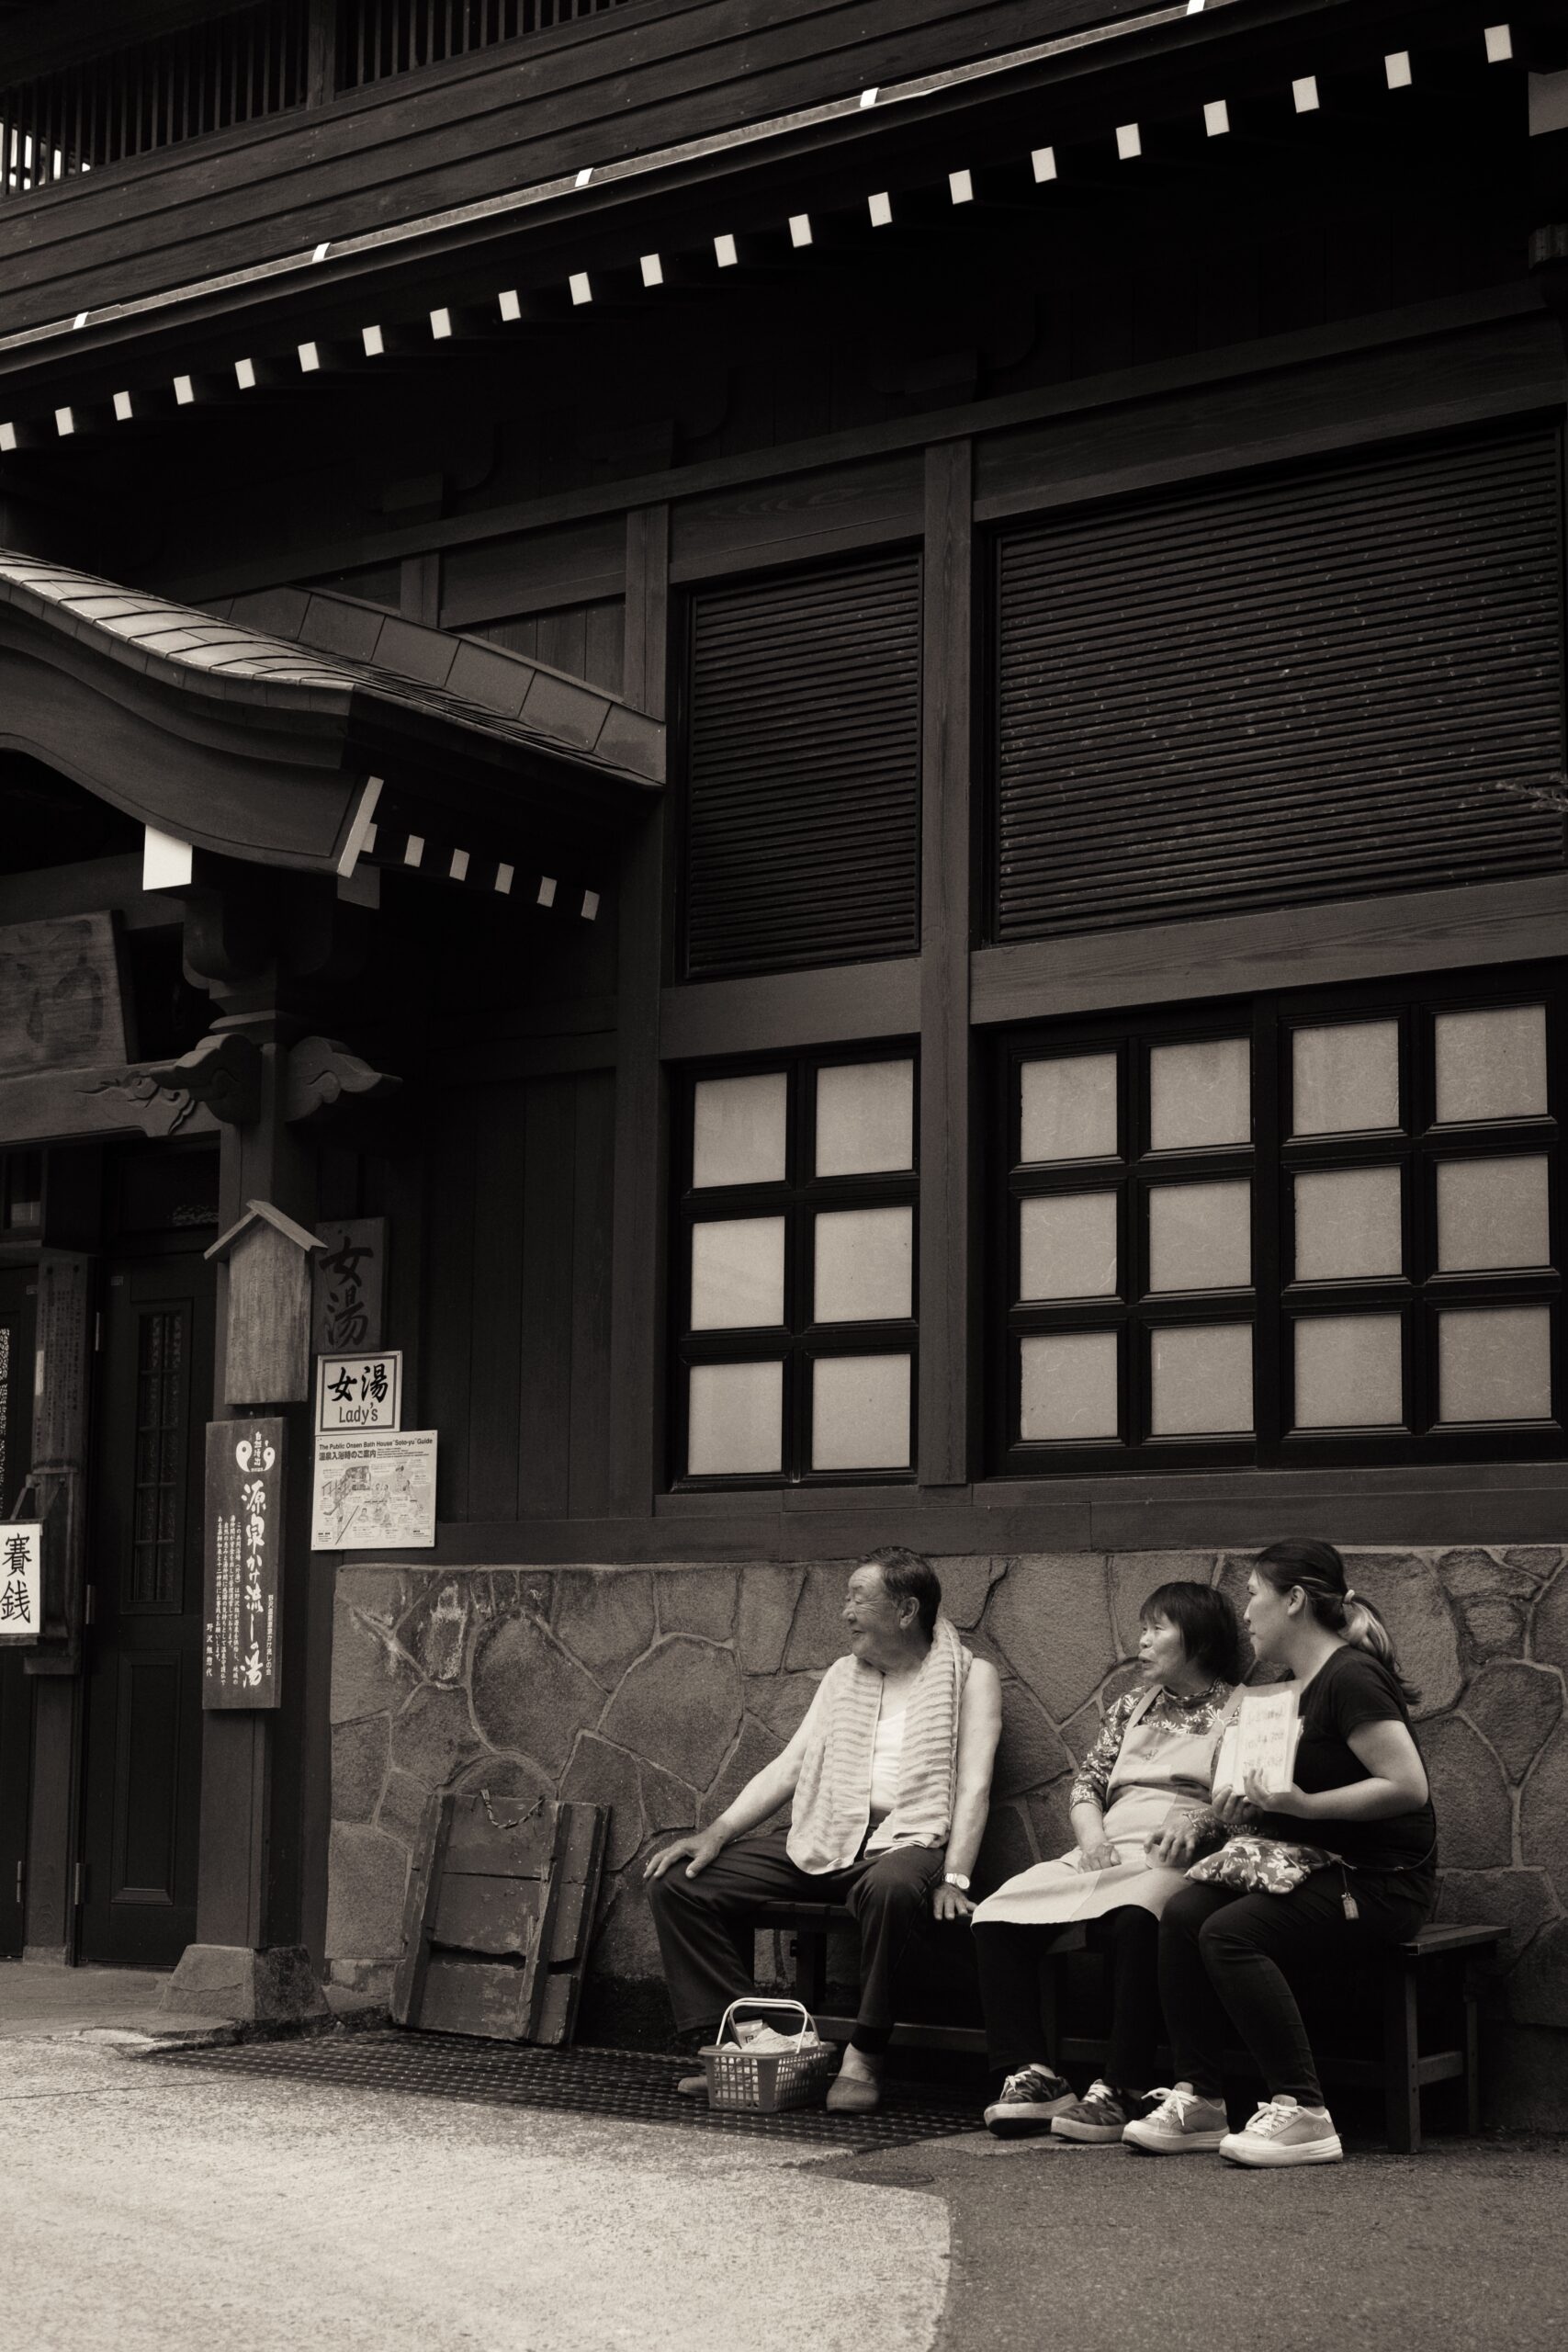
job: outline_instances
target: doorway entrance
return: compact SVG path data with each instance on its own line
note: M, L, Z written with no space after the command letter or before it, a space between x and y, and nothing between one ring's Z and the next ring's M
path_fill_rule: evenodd
M152 1258L111 1260L104 1286L89 1574L91 1591L85 1691L84 1863L78 1957L101 1964L172 1966L195 1934L201 1737L203 1435L212 1394L214 1271L199 1252L207 1232Z
M31 1735L32 1688L18 1647L0 1646L0 1958L18 1957L24 1946L24 1899ZM31 1435L34 1301L37 1280L30 1266L0 1266L0 1520L14 1510L28 1473Z

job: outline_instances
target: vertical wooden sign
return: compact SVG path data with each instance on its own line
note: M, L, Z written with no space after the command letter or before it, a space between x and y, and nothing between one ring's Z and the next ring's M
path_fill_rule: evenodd
M383 1345L387 1276L388 1219L376 1217L319 1223L316 1231L324 1247L312 1260L313 1299L312 1350L318 1355L378 1349Z
M270 1709L280 1704L279 1592L282 1558L286 1424L281 1418L251 1418L207 1425L204 1550L205 1593L202 1701L204 1709Z
M33 1521L0 1524L0 1641L35 1640L43 1629L42 1577L42 1522Z

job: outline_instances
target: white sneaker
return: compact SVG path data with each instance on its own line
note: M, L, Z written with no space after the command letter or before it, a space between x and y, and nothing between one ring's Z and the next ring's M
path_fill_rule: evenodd
M1220 2155L1232 2163L1251 2167L1281 2167L1342 2161L1343 2147L1326 2109L1303 2108L1293 2096L1283 2095L1261 2103L1241 2133L1227 2133L1220 2144Z
M1183 2082L1150 2094L1160 2102L1145 2115L1127 2123L1121 2135L1123 2143L1136 2153L1157 2155L1211 2153L1218 2150L1227 2136L1228 2120L1224 2102L1199 2096L1190 2083Z

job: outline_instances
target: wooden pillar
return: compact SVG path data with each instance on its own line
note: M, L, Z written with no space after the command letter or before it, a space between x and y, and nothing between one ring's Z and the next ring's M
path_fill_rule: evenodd
M306 105L312 107L321 105L336 95L337 23L337 0L309 0L306 63Z
M664 924L670 817L665 806L649 814L622 855L619 907L609 1435L611 1509L617 1517L648 1518L660 1476L656 1454L661 1382L665 1251L660 1182L664 1155L665 1094L659 1056L660 994L665 968ZM667 709L669 514L663 505L634 511L627 515L625 693L628 701L661 720Z
M920 1128L919 1477L922 1488L960 1487L969 1480L976 1361L971 1198L974 1114L969 1008L969 962L972 936L971 675L973 634L972 444L956 439L928 449L925 477L922 772L922 911L920 983Z

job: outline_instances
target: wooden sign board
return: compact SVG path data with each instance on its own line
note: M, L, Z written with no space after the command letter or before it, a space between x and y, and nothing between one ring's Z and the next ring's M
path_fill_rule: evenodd
M318 1359L316 1427L319 1434L367 1430L400 1430L400 1425L403 1362L401 1351L378 1351L361 1354L326 1354Z
M94 913L0 928L0 1074L125 1064L129 1052L113 919L107 913Z
M0 1642L35 1641L41 1633L43 1623L43 1528L41 1520L0 1523Z
M378 1217L318 1223L316 1231L324 1247L313 1259L312 1350L319 1354L379 1350L383 1342L388 1260L388 1219Z
M310 1539L312 1550L431 1548L435 1543L437 1431L319 1433L316 1438Z
M281 1418L250 1419L208 1424L204 1543L205 1593L202 1701L204 1710L276 1708L280 1703L280 1575L282 1560L286 1424Z
M562 2046L572 2037L608 1833L609 1810L590 1804L492 1796L484 1791L431 1799L405 1905L403 1945L389 2005L396 2022L421 2029Z

